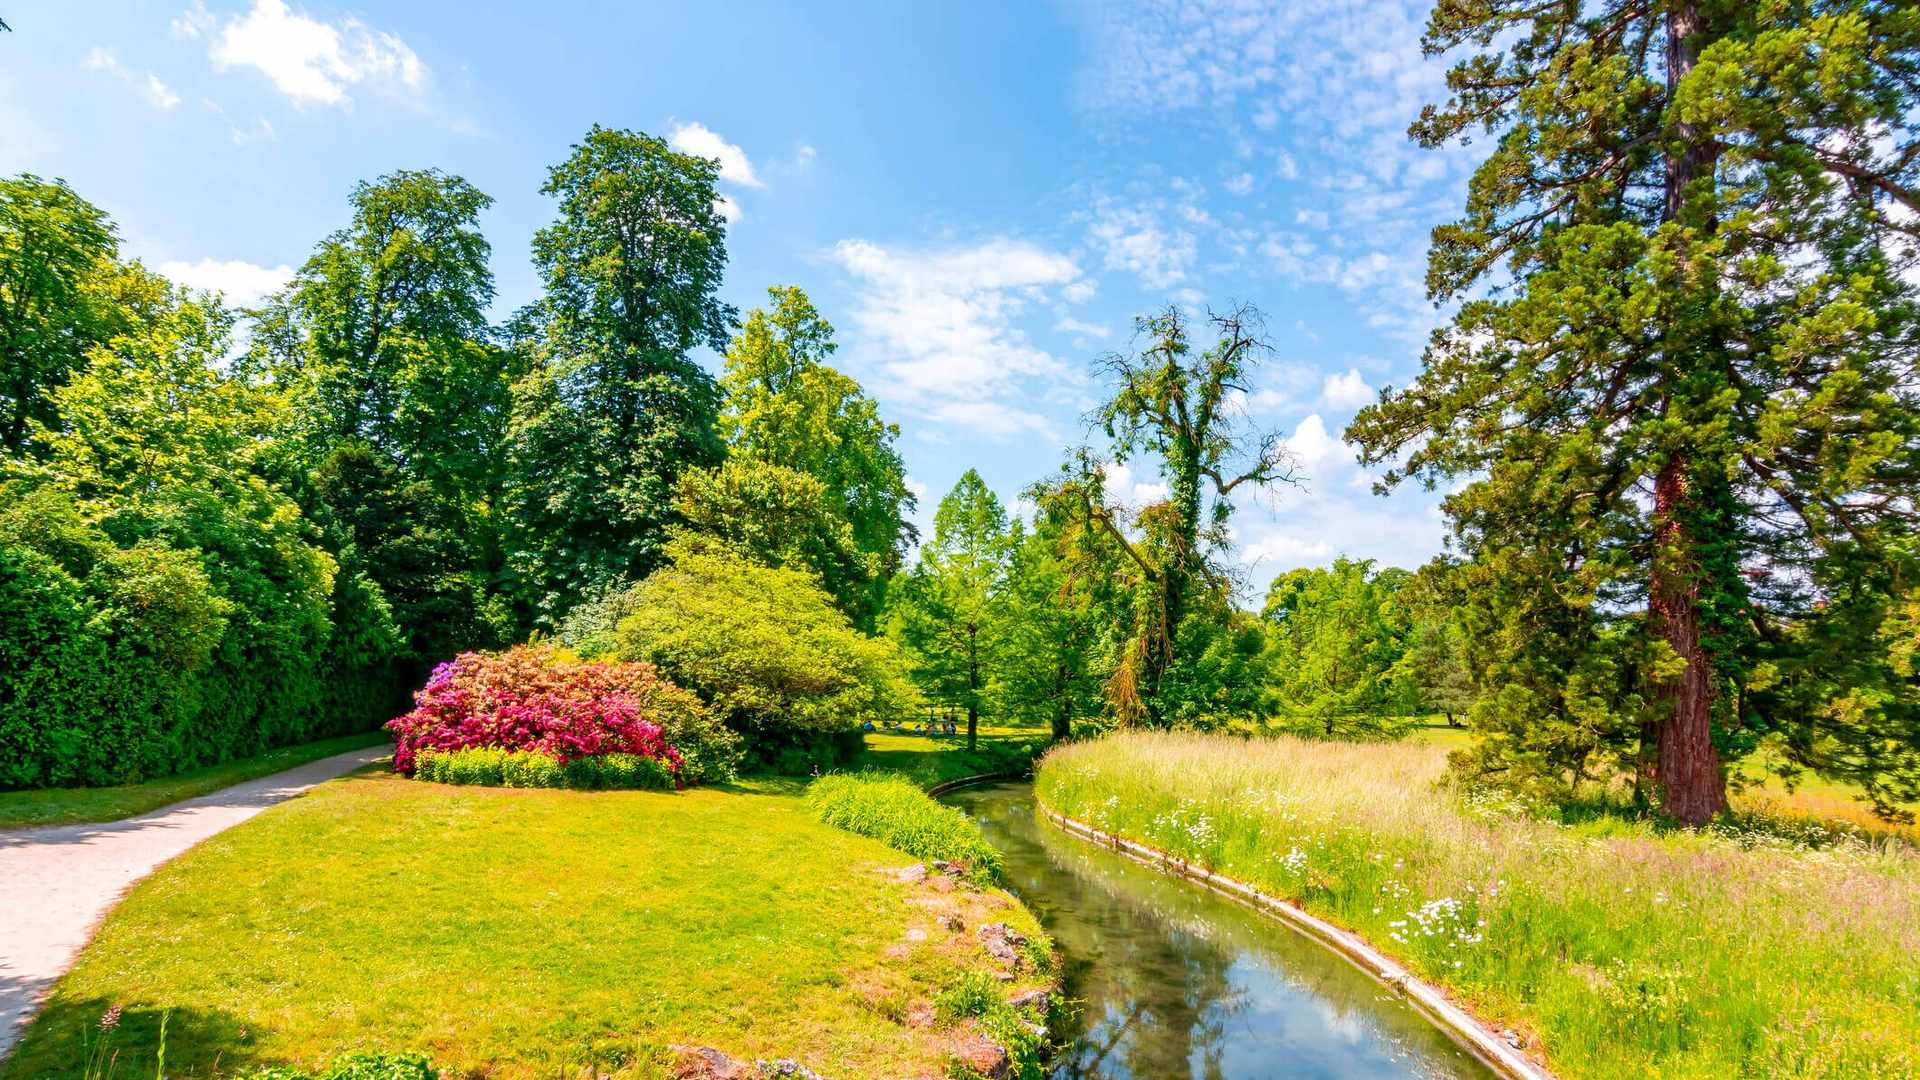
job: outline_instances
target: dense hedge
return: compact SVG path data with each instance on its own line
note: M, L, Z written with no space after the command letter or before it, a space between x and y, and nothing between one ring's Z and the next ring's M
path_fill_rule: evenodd
M92 515L64 491L17 482L0 485L0 788L123 783L163 775L293 743L372 727L390 710L399 689L388 665L395 633L381 606L356 605L355 585L325 552L308 542L297 513L286 500L257 485L217 493L177 490Z
M821 777L808 786L808 800L820 822L877 839L919 858L965 862L976 879L987 883L998 877L1002 862L1000 852L989 843L977 824L962 811L938 803L916 784L892 774L838 774Z

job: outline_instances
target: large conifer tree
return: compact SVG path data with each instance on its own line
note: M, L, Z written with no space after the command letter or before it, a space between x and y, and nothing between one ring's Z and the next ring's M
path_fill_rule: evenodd
M1915 484L1920 479L1912 252L1920 227L1920 147L1912 124L1920 82L1920 8L1887 0L1604 0L1439 0L1425 39L1430 53L1471 50L1450 72L1451 100L1425 109L1412 134L1431 147L1485 131L1496 145L1473 179L1463 217L1435 231L1428 285L1436 299L1463 301L1452 325L1435 334L1419 379L1358 416L1349 434L1374 463L1403 459L1388 479L1476 477L1446 504L1465 556L1477 648L1495 692L1480 705L1485 766L1583 778L1613 759L1632 768L1673 818L1700 824L1725 806L1725 762L1768 743L1786 764L1861 782L1882 807L1917 793Z

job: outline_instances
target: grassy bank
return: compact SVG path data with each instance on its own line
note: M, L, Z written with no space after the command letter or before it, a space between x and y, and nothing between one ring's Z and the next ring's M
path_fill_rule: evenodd
M385 732L367 732L281 748L266 753L137 784L104 787L21 790L0 792L0 829L113 821L133 816L339 753L391 741Z
M1444 760L1427 744L1356 745L1176 736L1123 736L1061 748L1044 759L1036 777L1041 800L1061 813L1168 850L1282 896L1365 935L1498 1026L1512 1028L1563 1077L1920 1076L1920 857L1905 843L1840 838L1813 850L1761 835L1660 834L1612 821L1588 830L1538 822L1491 798L1463 801L1435 786Z
M1003 892L957 890L945 879L906 883L886 872L913 860L875 841L819 824L798 796L698 789L675 793L456 788L366 772L318 788L192 850L140 884L106 921L0 1074L8 1080L72 1073L91 1029L110 1006L124 1006L115 1037L124 1073L150 1073L160 1015L168 1014L167 1075L177 1078L229 1075L265 1063L309 1067L354 1050L423 1051L450 1077L665 1076L673 1043L712 1046L740 1058L794 1058L830 1077L941 1075L964 1028L909 1024L915 1002L930 1003L993 963L971 931L988 920L1036 930L1032 917Z

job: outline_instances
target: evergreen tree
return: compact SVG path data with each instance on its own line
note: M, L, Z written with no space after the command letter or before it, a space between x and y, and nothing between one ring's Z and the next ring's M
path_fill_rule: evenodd
M1671 817L1697 825L1725 807L1724 763L1770 741L1790 765L1861 783L1882 807L1920 793L1919 691L1910 668L1920 441L1912 271L1920 224L1920 149L1913 126L1920 76L1920 9L1887 0L1609 0L1595 5L1449 0L1434 7L1425 43L1431 53L1471 50L1449 73L1450 100L1425 109L1412 134L1429 147L1488 131L1495 147L1473 178L1463 218L1435 231L1427 281L1436 300L1462 300L1453 324L1435 334L1420 378L1359 415L1348 433L1372 463L1404 460L1386 479L1477 477L1446 504L1462 554L1469 631L1484 652L1481 766L1504 770L1523 762L1564 779L1608 759L1632 769Z

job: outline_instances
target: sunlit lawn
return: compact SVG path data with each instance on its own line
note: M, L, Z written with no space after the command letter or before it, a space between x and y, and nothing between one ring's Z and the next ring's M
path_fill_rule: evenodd
M0 829L120 820L325 757L391 740L384 731L344 736L276 749L263 754L137 784L89 788L44 789L0 792Z
M906 1026L868 1003L877 985L899 999L928 996L986 957L966 934L887 954L911 926L927 926L926 901L880 871L912 860L873 841L815 823L803 802L773 785L755 791L597 792L453 788L371 771L326 784L192 850L137 887L103 926L0 1074L9 1080L76 1073L84 1034L114 1004L127 1008L117 1037L126 1074L149 1073L159 1016L169 1014L168 1076L203 1077L264 1063L311 1065L359 1049L427 1051L450 1077L659 1076L670 1043L706 1044L745 1058L793 1057L832 1077L910 1076L942 1072L947 1034ZM995 916L1031 927L1030 916L1015 907Z

